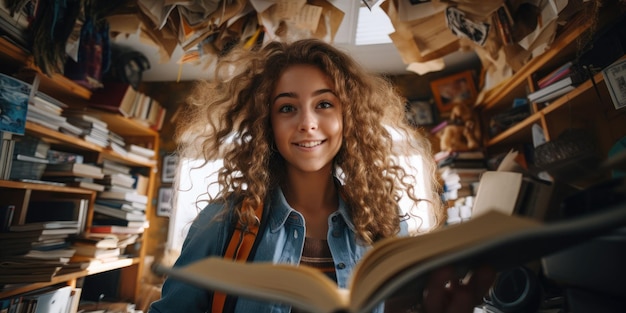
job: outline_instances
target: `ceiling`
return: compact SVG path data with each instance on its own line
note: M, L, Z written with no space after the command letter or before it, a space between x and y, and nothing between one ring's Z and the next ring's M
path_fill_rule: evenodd
M398 51L392 43L361 45L354 45L359 11L360 1L348 0L328 0L345 13L342 23L335 36L334 45L350 54L355 60L363 65L366 70L375 73L393 75L410 74ZM143 72L143 82L164 82L197 80L210 78L212 68L206 65L206 61L200 64L188 63L180 65L177 61L183 54L182 48L178 46L169 61L163 62L156 46L144 43L140 39L138 33L125 36L119 36L113 39L114 44L131 48L144 54L150 62L150 69ZM471 53L454 53L445 57L446 69L457 68L475 59L475 55Z
M183 81L209 78L210 74L210 68L203 64L197 64L189 63L181 65L177 63L183 53L182 48L177 47L169 62L165 63L161 63L158 48L141 42L136 34L126 37L115 38L114 43L129 47L144 54L148 59L151 65L150 69L143 72L143 80L147 82L156 81ZM407 73L406 66L403 62L398 52L393 44L383 44L360 46L352 44L335 44L338 48L342 49L351 55L368 70L375 73L379 73L398 74Z

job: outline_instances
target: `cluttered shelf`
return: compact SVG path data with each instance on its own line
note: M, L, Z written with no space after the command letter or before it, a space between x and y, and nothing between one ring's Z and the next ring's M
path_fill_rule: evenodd
M527 82L533 74L542 68L551 67L558 63L562 62L563 58L570 58L576 55L581 45L580 39L588 37L584 35L602 25L597 25L593 24L605 22L611 18L609 18L599 21L591 18L583 12L570 21L556 38L552 47L540 55L533 58L520 69L512 76L491 89L485 92L483 99L475 106L479 109L485 110L510 105L514 99L524 93L529 91L527 86L532 85ZM616 14L620 12L608 12L605 14Z
M140 137L142 136L154 138L158 138L158 132L141 122L133 119L127 118L119 114L106 112L98 110L87 110L87 112L94 115L104 122L108 124L110 128L115 130L120 135L127 137Z
M66 274L55 276L48 282L33 283L21 285L17 285L14 287L9 287L0 291L0 298L4 298L9 297L33 290L39 289L45 287L68 282L73 285L75 284L75 280L87 276L122 268L128 267L134 265L139 264L141 260L137 258L127 258L99 264L93 264L83 270Z
M589 99L596 96L594 93L594 81L596 85L603 84L604 80L602 73L598 73L593 76L593 80L588 80L576 87L573 91L557 99L548 105L516 124L492 138L485 143L485 147L490 147L516 141L520 138L530 138L530 129L533 124L542 121L542 118L566 106L573 105L579 108L590 103ZM548 132L547 136L550 140Z
M86 141L82 139L56 131L50 129L33 122L27 121L26 126L27 132L46 139L49 143L60 143L66 146L71 146L80 149L96 152L101 154L102 158L127 164L134 166L149 167L155 167L155 162L144 160L137 160L120 154L108 149ZM109 120L114 120L119 129L127 129L131 131L138 131L139 127L133 121L120 117L118 118L112 116ZM141 131L145 134L151 134L156 137L156 133L152 130L143 128ZM107 115L114 115L112 114L104 114Z
M72 146L76 148L88 150L96 152L102 152L103 148L97 145L73 136L59 132L33 122L27 121L26 124L26 131L34 135L39 136L55 143L62 143L66 145Z
M41 81L39 89L47 93L59 95L62 97L78 97L86 100L90 98L92 93L90 90L80 85L60 74L54 74L50 76L43 74L40 69L35 66L32 57L29 52L25 51L6 39L0 37L0 59L5 63L20 69L19 76L27 80L31 80L36 75L40 77Z

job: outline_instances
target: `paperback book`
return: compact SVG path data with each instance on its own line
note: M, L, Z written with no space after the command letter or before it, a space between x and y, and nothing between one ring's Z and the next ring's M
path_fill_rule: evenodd
M210 257L180 268L173 268L156 265L153 270L169 277L206 289L242 296L289 304L308 312L319 313L342 312L368 312L408 284L423 290L429 273L447 265L457 269L461 278L469 270L480 265L491 265L496 271L527 263L599 236L610 233L626 224L626 202L622 204L587 215L544 224L532 219L493 211L489 211L466 222L453 225L417 237L391 238L380 241L363 257L354 270L346 288L339 288L334 281L316 269L301 265L235 262L217 257Z

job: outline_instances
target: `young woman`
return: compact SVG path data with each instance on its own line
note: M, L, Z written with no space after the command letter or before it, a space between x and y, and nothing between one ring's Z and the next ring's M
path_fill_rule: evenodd
M222 157L224 164L218 173L219 194L200 213L192 225L175 266L182 266L210 255L222 256L230 238L231 225L242 228L259 223L253 210L262 205L267 213L257 238L259 242L253 257L253 262L272 262L315 266L344 287L355 265L373 243L383 238L407 234L406 220L397 203L402 196L411 200L415 207L423 201L438 224L445 219L438 201L434 162L430 157L429 142L405 123L404 101L384 79L366 73L350 57L328 44L317 40L303 40L289 44L274 42L256 51L234 50L219 63L215 81L201 83L191 99L191 109L179 131L180 155L211 160ZM470 312L491 284L492 274L481 274L467 284L449 283L459 281L449 269L435 273L424 295L415 295L408 307L424 297L424 308L431 312ZM161 299L152 304L150 312L212 312L213 293L172 280L165 280ZM239 297L227 305L236 312L290 312L290 306ZM428 176L425 195L418 197L415 184L419 181L400 165L399 157L416 154L424 156L422 175ZM396 306L389 304L386 311L398 310ZM383 312L382 304L376 312Z

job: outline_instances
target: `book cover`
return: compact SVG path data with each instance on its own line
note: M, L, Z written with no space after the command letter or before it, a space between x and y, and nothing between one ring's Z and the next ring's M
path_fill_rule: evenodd
M23 135L25 131L28 107L28 100L32 91L32 86L20 80L4 74L0 73L0 132L6 132Z
M129 84L116 82L106 82L104 88L101 88L94 91L89 102L89 106L96 108L118 113L119 113L125 117L131 117L136 97L140 94Z
M60 287L47 292L34 295L28 297L28 298L36 300L36 305L33 313L67 312L67 307L68 307L71 294L72 288L71 286L66 286L64 287Z
M550 223L543 223L527 218L490 211L462 223L455 224L417 237L390 238L379 241L361 260L353 272L346 289L338 288L336 283L318 270L302 265L234 262L217 257L210 257L180 268L172 268L156 265L154 271L202 288L243 296L289 304L308 312L320 313L341 312L368 312L410 282L420 289L424 288L428 274L444 266L454 266L462 277L469 270L479 265L489 265L498 270L510 268L563 250L601 235L607 234L626 224L626 202L590 214Z

